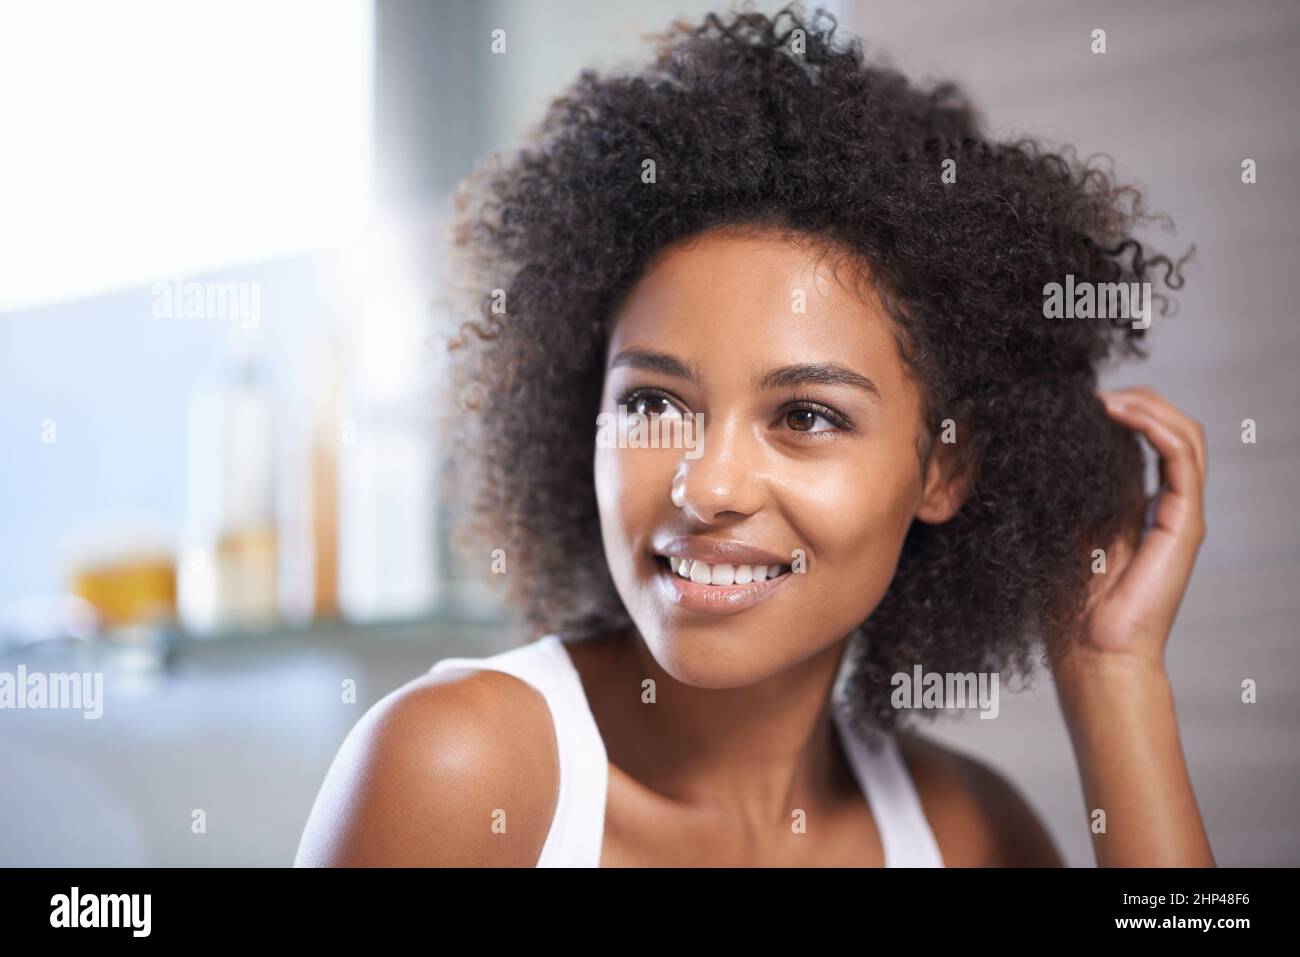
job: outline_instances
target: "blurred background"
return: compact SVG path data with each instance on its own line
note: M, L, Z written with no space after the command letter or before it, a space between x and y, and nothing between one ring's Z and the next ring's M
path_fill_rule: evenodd
M273 0L82 2L0 2L0 641L0 671L103 672L102 717L88 721L79 710L0 709L0 865L288 865L335 749L366 707L444 656L489 654L518 642L492 591L450 560L435 484L445 458L433 428L441 370L438 248L454 184L491 151L509 148L583 67L617 68L643 53L642 34L725 7L719 0ZM1026 132L1116 157L1116 171L1174 219L1178 231L1150 237L1169 252L1197 246L1178 315L1155 322L1151 362L1109 375L1103 385L1149 384L1206 424L1210 440L1209 535L1168 651L1185 747L1215 853L1222 865L1300 864L1299 618L1300 431L1294 371L1300 352L1288 275L1300 254L1300 218L1288 165L1300 162L1295 92L1300 71L1300 6L1284 0L1219 4L1210 0L1091 0L1066 7L1023 0L858 2L821 3L868 47L915 75L962 80L999 134ZM997 767L1028 795L1073 867L1094 863L1076 770L1048 676L1002 703L1001 721L941 720L931 733ZM1106 54L1090 53L1093 30L1106 30ZM1257 183L1242 183L1243 160L1257 162ZM1258 683L1257 703L1241 702L1245 679ZM1241 441L1245 418L1257 422L1257 442ZM505 52L492 52L492 31L505 30Z

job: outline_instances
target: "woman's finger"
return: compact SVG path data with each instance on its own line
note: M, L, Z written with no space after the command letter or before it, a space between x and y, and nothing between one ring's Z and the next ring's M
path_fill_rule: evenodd
M1161 492L1156 508L1155 521L1157 526L1179 537L1199 540L1203 529L1202 500L1202 473L1198 465L1196 443L1154 414L1143 402L1107 403L1108 411L1115 420L1142 433L1160 455L1165 490Z
M1102 394L1104 399L1109 396L1124 404L1143 409L1186 440L1194 449L1198 468L1203 481L1208 477L1205 430L1203 424L1184 413L1161 395L1144 387L1133 387Z

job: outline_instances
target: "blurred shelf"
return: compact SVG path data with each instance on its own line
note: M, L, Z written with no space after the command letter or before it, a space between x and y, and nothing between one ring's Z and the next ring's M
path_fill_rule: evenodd
M279 623L265 628L224 630L197 634L178 628L175 624L139 628L88 639L58 639L0 648L0 663L24 663L61 668L114 668L129 662L129 667L169 671L186 664L313 650L340 652L419 654L458 654L504 647L514 630L509 619L483 605L447 605L425 615L358 622L337 617L302 623Z

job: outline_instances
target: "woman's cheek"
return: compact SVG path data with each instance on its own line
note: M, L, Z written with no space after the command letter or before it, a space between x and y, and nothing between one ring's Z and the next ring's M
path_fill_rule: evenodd
M618 498L623 477L619 468L616 456L617 449L609 449L598 446L594 454L594 479L598 508L603 518L607 511Z
M668 504L674 465L672 450L597 447L594 458L594 475L597 503L602 525L608 533L616 528L621 539L630 540L639 534L648 535L654 531L656 519L655 512L659 503Z
M819 566L838 587L850 581L869 584L882 595L891 578L913 513L913 492L905 478L867 464L853 463L822 471L817 481L787 489L788 514L806 542L811 573Z

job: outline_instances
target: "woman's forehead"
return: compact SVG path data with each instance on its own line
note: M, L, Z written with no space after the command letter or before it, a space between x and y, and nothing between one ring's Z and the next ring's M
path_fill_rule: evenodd
M793 363L835 363L849 367L869 367L877 376L886 374L885 366L899 363L892 320L872 297L863 295L850 263L814 243L792 241L777 234L735 234L709 233L667 249L652 262L621 303L614 317L607 362L630 349L668 353L706 374L711 370L747 368L753 374Z

